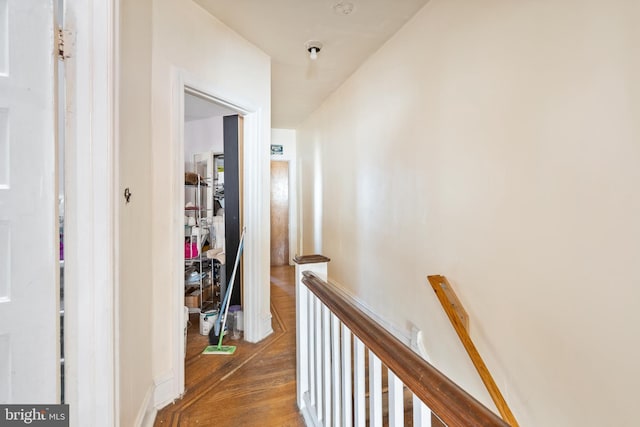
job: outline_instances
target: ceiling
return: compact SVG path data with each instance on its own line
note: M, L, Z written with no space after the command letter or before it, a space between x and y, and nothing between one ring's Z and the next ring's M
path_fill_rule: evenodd
M374 52L413 16L429 0L194 0L222 22L268 54L272 60L272 128L294 128L313 112L334 91ZM316 61L310 59L305 44L310 40L320 41L323 45ZM345 14L351 6L351 13Z
M214 117L238 114L237 112L220 104L188 92L186 92L184 102L184 114L186 122Z

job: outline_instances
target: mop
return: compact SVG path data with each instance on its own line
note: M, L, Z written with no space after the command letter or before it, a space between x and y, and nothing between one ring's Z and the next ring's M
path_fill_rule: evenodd
M217 345L210 345L205 348L202 354L232 354L236 351L236 346L228 345L222 345L230 301L236 274L239 264L241 253L242 255L246 227L243 227L242 233L239 244L233 270L227 288L221 307L221 311L217 319L214 327L209 333L209 340L210 344L214 344L217 337Z

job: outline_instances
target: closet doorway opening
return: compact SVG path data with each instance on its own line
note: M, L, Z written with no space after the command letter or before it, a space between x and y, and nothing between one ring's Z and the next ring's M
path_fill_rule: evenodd
M228 283L236 260L242 225L241 215L242 139L243 118L234 110L185 87L184 98L184 123L183 130L184 152L184 218L184 273L183 289L186 326L186 350L200 351L207 342L208 335L226 294L229 293L230 305L237 310L242 310L242 271L238 268L232 289Z
M156 398L158 402L168 402L182 395L185 389L185 327L190 315L185 316L185 240L187 231L185 225L185 162L185 104L187 95L193 95L200 101L206 101L227 109L221 115L232 119L223 120L223 126L234 122L239 141L237 163L230 160L230 155L223 143L224 166L225 264L227 273L233 269L231 254L236 254L230 241L231 230L225 222L230 216L230 169L232 162L238 166L238 237L242 226L246 230L243 252L238 270L242 278L237 288L243 315L242 339L252 343L260 341L272 332L269 305L270 290L268 284L268 243L262 236L268 228L268 175L268 152L263 149L269 138L263 111L254 105L244 103L242 97L227 92L221 93L217 84L200 80L184 70L176 70L173 87L172 122L172 139L174 143L171 150L173 161L171 173L173 183L169 189L171 200L172 220L169 232L172 237L171 276L172 290L170 298L171 326L171 369L160 379ZM200 334L197 327L193 336L208 338ZM198 236L205 234L196 231L196 246ZM193 351L202 351L204 346ZM194 234L191 228L189 235ZM193 325L198 326L199 320Z

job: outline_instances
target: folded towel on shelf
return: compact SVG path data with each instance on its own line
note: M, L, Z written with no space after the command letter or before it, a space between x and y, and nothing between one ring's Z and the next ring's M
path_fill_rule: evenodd
M214 259L216 255L217 255L223 252L222 249L223 248L215 248L213 249L209 249L206 253L207 258L212 259Z
M215 260L219 261L221 265L225 265L226 261L226 257L225 253L219 253L221 254L217 254L214 258Z
M221 264L225 265L226 258L225 254L222 249L223 248L213 248L215 249L211 249L206 252L206 256L208 259L212 259L217 260Z

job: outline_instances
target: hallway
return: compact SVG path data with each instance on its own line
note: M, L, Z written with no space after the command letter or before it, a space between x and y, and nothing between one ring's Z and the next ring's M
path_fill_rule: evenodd
M200 355L207 343L207 337L199 334L198 314L191 314L190 320L186 362L186 384L184 397L158 412L155 423L155 427L176 426L305 426L296 404L295 359L295 306L294 267L285 266L271 268L271 305L273 334L259 343L235 342L225 339L225 344L239 345L234 355Z

